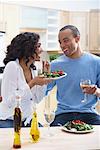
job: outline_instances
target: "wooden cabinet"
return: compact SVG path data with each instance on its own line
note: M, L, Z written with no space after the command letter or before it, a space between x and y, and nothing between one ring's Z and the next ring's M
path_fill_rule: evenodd
M71 11L61 11L60 14L60 27L62 27L69 24L76 26L79 30L81 35L81 39L80 40L82 49L85 51L89 51L89 12L85 12Z
M80 42L81 44L81 48L85 51L89 51L95 53L100 53L100 11L98 8L97 10L83 11L68 11L70 12L65 11L61 11L60 24L60 26L64 26L64 24L67 25L65 24L70 24L74 25L79 29L81 36Z
M1 44L0 47L0 66L1 66L5 65L3 64L3 60L5 56L6 47L8 46L12 39L13 38L19 33L19 7L16 5L9 5L4 3L0 3L0 31L3 31L6 34L2 35L3 33L1 32L0 39Z
M69 17L69 24L75 25L79 30L81 35L80 44L81 42L81 47L84 51L88 51L89 49L89 19L88 14L89 16L88 12L70 12Z
M6 35L5 38L6 36L6 45L8 45L13 37L16 36L19 32L19 25L20 21L19 16L20 10L18 5L11 5L3 3L0 3L0 19L1 17L0 22L0 30L1 30L5 31Z
M59 22L59 27L61 28L66 25L69 24L69 16L70 12L68 11L60 11L59 20L60 24Z
M89 42L89 49L92 51L98 53L96 52L100 53L100 10L91 10L89 14L89 36L90 34Z

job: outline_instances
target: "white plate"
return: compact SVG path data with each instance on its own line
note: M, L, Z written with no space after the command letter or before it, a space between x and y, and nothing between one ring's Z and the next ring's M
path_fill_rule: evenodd
M60 76L61 77L57 77L51 78L53 77L45 78L48 79L57 80L63 78L67 76L67 73L64 72L64 75Z
M82 131L73 130L74 128L72 130L68 130L66 127L62 127L61 130L72 133L76 133L83 134L81 133L85 134L83 133L89 133L94 131L94 129Z

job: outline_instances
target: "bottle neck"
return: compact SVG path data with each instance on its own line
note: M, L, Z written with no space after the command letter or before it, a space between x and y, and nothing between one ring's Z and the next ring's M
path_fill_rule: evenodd
M21 97L19 93L19 89L16 89L15 95L16 103L16 107L18 107L19 109L21 102Z
M37 129L38 129L38 125L37 114L38 113L34 112L33 117L33 121L35 124L34 128L35 127Z
M21 98L20 97L16 97L16 107L18 107L19 108L21 104Z

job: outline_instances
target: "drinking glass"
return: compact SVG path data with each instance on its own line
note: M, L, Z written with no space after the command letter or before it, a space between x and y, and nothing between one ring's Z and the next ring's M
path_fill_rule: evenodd
M36 61L35 63L37 70L38 73L37 74L38 76L44 73L44 65L46 62L50 63L50 61L48 53L46 51L42 51L42 53L40 55L40 61Z
M89 87L90 84L91 86L91 80L88 79L86 80L81 79L80 84L81 89L84 90L84 88ZM84 93L84 97L83 100L80 101L83 103L87 101L87 93Z
M50 96L49 94L45 100L44 114L45 119L47 123L48 129L47 137L48 136L52 136L53 135L50 131L50 125L54 120L55 116L55 112L56 111L52 110L50 103Z

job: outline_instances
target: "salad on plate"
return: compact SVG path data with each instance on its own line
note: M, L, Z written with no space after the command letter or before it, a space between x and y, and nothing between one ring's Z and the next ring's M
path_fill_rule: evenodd
M86 123L80 120L73 120L68 122L63 126L62 130L69 131L67 132L80 133L86 133L94 131L93 130L93 126Z
M49 73L45 72L39 76L52 79L56 80L54 79L60 79L66 76L68 74L66 73L65 72L61 70L56 70L58 71L53 71Z

